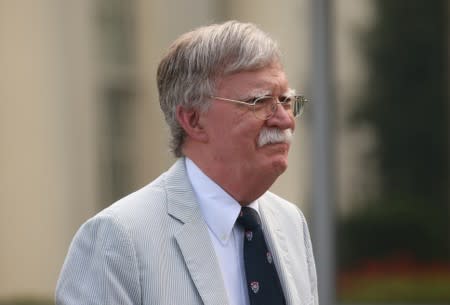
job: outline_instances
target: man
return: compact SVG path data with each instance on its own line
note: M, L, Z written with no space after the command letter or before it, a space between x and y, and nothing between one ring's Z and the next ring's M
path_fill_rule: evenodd
M299 115L306 100L290 89L281 64L278 47L266 34L253 25L232 21L222 24L203 27L183 35L174 42L159 65L157 79L161 107L172 134L172 149L178 160L169 170L147 186L113 204L85 223L77 233L71 245L57 285L56 302L61 305L82 304L165 304L169 305L194 304L216 305L297 304L318 304L316 273L308 229L303 215L296 206L267 191L277 178L286 169L291 136L295 126L295 116Z

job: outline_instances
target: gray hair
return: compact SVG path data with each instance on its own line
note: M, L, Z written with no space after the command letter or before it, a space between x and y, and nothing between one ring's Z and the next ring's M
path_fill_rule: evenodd
M222 24L215 24L199 28L184 34L174 41L159 64L157 72L157 82L160 105L171 132L171 141L170 148L176 157L183 156L182 147L186 134L176 119L176 109L178 105L191 109L206 111L210 103L209 97L214 95L216 80L221 77L243 71L248 71L260 69L280 60L280 54L277 44L264 32L251 23L242 23L235 21L229 21Z

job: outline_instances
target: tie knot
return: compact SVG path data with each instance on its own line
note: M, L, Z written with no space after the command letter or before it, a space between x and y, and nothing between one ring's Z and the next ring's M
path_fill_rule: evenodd
M242 225L245 230L250 230L260 226L261 222L258 213L254 209L247 207L242 207L239 215L237 219L237 222L241 225Z

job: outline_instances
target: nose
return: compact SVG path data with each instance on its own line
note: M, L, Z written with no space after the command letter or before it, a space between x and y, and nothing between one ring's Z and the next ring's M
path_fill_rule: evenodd
M295 128L295 120L292 114L292 112L290 112L284 108L281 104L277 103L276 106L277 108L275 112L266 122L267 126L270 127L276 127L282 130L288 129L292 129L292 132Z

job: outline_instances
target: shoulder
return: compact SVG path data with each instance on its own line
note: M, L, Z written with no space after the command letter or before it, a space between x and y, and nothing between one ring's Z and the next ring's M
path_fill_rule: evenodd
M303 213L299 207L295 204L269 191L268 191L259 199L260 205L263 210L267 210L272 213L279 215L279 217L292 219L294 221L299 221L304 222L305 218Z
M275 226L286 233L289 232L298 237L302 237L309 240L309 232L306 219L300 208L295 204L271 192L266 192L259 200L260 211L269 226Z
M111 215L121 222L135 221L143 217L150 217L153 215L157 215L165 211L165 208L167 200L167 192L163 182L165 174L163 174L153 182L132 193L117 201L93 217L101 217L105 215Z
M151 182L140 189L132 193L117 201L95 215L92 219L113 218L117 223L126 227L139 227L160 220L168 215L168 204L173 197L173 193L181 192L180 189L184 191L184 193L188 193L190 189L190 185L185 172L184 159L179 159L170 169Z
M170 199L177 186L188 188L189 182L178 177L184 174L183 170L184 162L178 161L170 169L148 184L136 191L122 198L99 212L86 221L80 228L76 234L75 239L79 238L82 236L92 238L99 234L114 230L122 232L124 236L128 236L132 240L136 241L143 238L144 231L149 234L159 234L165 227L175 225L168 213Z

